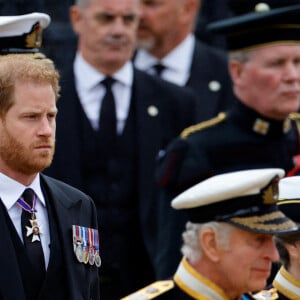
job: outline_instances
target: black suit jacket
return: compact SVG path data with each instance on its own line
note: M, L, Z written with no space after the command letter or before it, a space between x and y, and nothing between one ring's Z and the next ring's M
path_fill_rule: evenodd
M191 88L194 92L197 98L197 120L201 121L209 119L216 115L219 112L224 110L232 105L234 99L232 87L232 82L228 70L228 62L226 53L220 50L207 45L204 43L196 40L192 61L189 79L186 86ZM215 91L209 87L214 82L218 82L220 85L220 89Z
M83 193L72 187L45 175L41 175L41 184L46 191L49 199L53 204L57 216L58 226L58 230L62 240L63 257L67 275L68 289L70 297L69 300L99 300L99 292L98 271L96 267L83 264L78 262L73 251L72 225L78 225L93 228L97 228L96 211L93 203L89 197ZM0 217L0 234L1 238L0 249L0 263L1 267L0 278L0 299L11 300L25 300L22 282L14 246L11 239L9 231L5 222L5 218Z
M157 213L156 200L156 191L157 187L154 179L154 175L157 153L162 149L186 127L195 122L195 99L191 92L185 89L166 82L135 69L134 74L133 89L132 93L135 97L136 109L137 130L136 135L138 153L137 155L138 165L137 176L139 184L137 188L139 219L141 231L148 253L152 259L156 253L156 217ZM52 165L45 172L55 177L81 189L83 180L80 170L81 157L80 156L80 142L78 131L78 122L76 110L74 103L79 100L75 87L73 70L69 70L66 74L62 76L62 95L58 102L56 151ZM151 116L147 110L151 107L156 107L158 112L157 116Z
M197 122L207 120L215 116L218 112L223 111L231 106L234 100L232 85L232 82L228 70L228 61L226 52L208 45L196 39L191 64L190 75L185 86L193 92L196 99L196 116ZM215 84L219 84L219 88L214 89ZM134 61L136 54L133 59Z

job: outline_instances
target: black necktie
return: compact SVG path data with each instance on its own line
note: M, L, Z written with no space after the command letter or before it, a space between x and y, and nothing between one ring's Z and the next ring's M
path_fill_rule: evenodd
M155 74L159 77L161 77L162 73L166 68L165 66L160 63L156 63L158 64L153 65L153 70L154 68Z
M45 264L43 251L41 243L39 239L39 236L35 234L35 227L33 223L29 221L35 219L31 213L23 209L21 217L21 222L23 238L25 249L28 257L35 270L36 270L40 277L39 279L43 279L45 272ZM23 200L31 207L33 207L33 202L35 194L31 188L26 188L22 195Z
M115 81L112 77L106 77L101 83L106 87L106 92L103 98L101 108L99 120L99 124L100 132L108 148L113 149L116 139L116 131L117 123L115 103L114 97L112 91L112 86Z

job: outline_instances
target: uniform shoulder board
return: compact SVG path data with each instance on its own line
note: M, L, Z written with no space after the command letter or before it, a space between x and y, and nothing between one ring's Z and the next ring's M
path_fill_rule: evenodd
M226 119L226 113L222 112L218 114L217 117L210 119L206 121L201 122L195 125L193 125L184 129L180 136L182 137L180 138L185 138L189 136L191 134L201 130L215 125L221 122Z
M263 290L253 295L253 299L260 300L274 300L279 299L279 294L278 296L277 290L276 288L272 288L268 290Z
M157 281L121 299L122 300L145 300L154 299L168 291L174 288L174 284L173 280L165 280L161 281Z
M300 113L293 113L289 114L289 115L288 119L293 121L295 122L299 133L300 133Z
M293 113L289 114L289 119L297 121L300 121L300 113Z

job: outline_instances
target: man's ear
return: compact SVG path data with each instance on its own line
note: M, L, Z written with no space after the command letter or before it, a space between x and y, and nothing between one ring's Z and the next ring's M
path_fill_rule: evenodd
M243 66L239 61L235 60L231 60L229 63L229 72L231 77L234 84L237 85L239 84L242 74L243 70Z
M216 235L213 229L209 228L207 228L201 232L199 238L202 246L203 254L204 255L214 262L218 262L220 257L219 254L220 250L218 246L218 244L216 240Z
M300 251L298 247L294 244L292 244L286 243L285 246L288 252L290 257L295 260L295 259L299 259L299 255Z
M79 33L80 31L81 12L81 11L76 5L72 5L69 10L69 15L70 21L72 25L74 32Z

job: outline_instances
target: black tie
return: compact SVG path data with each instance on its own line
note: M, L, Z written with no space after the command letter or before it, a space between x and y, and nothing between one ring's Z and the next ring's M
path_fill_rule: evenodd
M36 218L32 218L32 214L24 209L22 210L21 221L22 231L25 250L30 261L34 268L38 272L40 281L44 277L45 273L45 264L43 251L41 243L39 239L34 241L33 240L34 234L33 229L34 231L34 226L29 221ZM31 188L27 188L23 193L22 197L27 204L31 207L33 206L33 202L35 194ZM26 232L31 233L29 236ZM26 227L26 225L29 229L29 232Z
M112 91L112 86L115 81L112 77L106 77L101 83L105 86L106 92L103 98L99 120L99 124L100 132L105 142L109 148L113 149L116 139L116 131L117 123L115 103L114 97Z
M162 73L166 68L165 66L160 63L156 63L158 64L153 65L153 70L154 68L155 74L159 77L161 77Z

